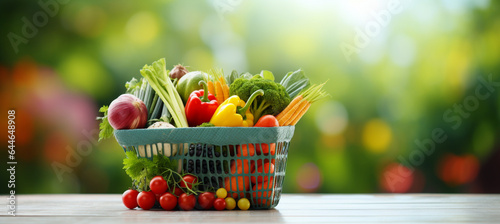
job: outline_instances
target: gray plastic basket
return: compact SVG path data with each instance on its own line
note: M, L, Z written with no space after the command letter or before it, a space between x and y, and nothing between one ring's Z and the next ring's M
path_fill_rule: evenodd
M127 151L135 151L139 157L152 159L153 155L162 154L178 162L178 171L190 171L194 170L199 179L215 188L222 187L228 189L228 195L237 199L245 197L251 201L251 209L269 209L275 207L278 203L281 195L285 172L289 144L294 132L294 126L285 126L283 127L225 127L191 128L149 129L115 130L116 141ZM270 164L267 168L263 166L267 162L274 163L274 173ZM258 181L263 179L263 184L252 184L252 179ZM258 165L262 167L261 172L257 169ZM266 146L269 153L264 153ZM274 148L275 154L271 153Z

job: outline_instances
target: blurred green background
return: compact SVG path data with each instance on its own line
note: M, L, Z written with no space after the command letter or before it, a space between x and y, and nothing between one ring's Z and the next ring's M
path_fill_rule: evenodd
M366 193L379 192L460 192L487 193L500 192L500 150L498 138L500 131L500 59L500 5L499 1L477 0L372 1L368 0L334 1L307 0L295 1L233 0L201 1L62 1L49 0L35 1L20 0L0 2L1 31L0 76L0 123L7 132L7 110L16 109L16 193L122 193L131 183L122 168L123 151L113 138L96 144L98 123L95 119L99 106L108 104L125 90L124 83L134 77L140 77L139 70L145 64L165 56L169 67L182 62L192 70L207 70L213 67L257 73L264 69L272 71L279 79L289 71L303 68L315 84L328 80L327 89L332 97L314 104L297 126L289 151L284 192ZM7 149L7 134L0 136L0 147ZM7 184L1 184L2 193L7 193ZM0 175L7 182L8 174L4 171ZM7 161L7 153L3 153L2 161Z

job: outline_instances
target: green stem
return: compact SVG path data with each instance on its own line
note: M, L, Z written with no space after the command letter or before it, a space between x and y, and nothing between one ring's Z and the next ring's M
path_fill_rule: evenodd
M202 81L199 81L198 85L202 85L204 90L204 95L201 97L200 98L201 102L210 102L210 100L208 98L208 89L207 84L204 80L200 80Z
M253 110L252 112L254 116L254 123L257 123L258 120L262 115L264 111L265 110L271 106L272 105L265 102L267 101L263 100L262 101L258 107L258 108Z
M240 108L238 111L238 113L244 117L246 112L249 108L250 106L257 96L261 96L264 95L264 91L260 89L258 90L257 90L253 93L252 94L247 101L244 107Z

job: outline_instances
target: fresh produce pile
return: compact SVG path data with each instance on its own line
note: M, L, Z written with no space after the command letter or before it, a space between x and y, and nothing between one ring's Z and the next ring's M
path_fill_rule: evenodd
M318 85L311 84L305 73L301 70L290 72L278 83L271 72L263 70L260 74L240 73L234 71L226 76L221 69L213 69L207 72L197 71L190 72L181 65L177 65L170 71L166 70L165 59L161 59L145 66L140 71L142 78L138 79L134 78L125 84L126 92L98 111L105 114L101 118L99 140L113 136L114 130L129 129L155 129L200 127L204 128L223 127L274 127L295 125L307 111L311 104L328 95L323 89L325 83ZM262 197L271 197L270 193L261 189L272 189L274 182L273 177L257 175L274 173L275 159L261 159L250 162L246 159L224 160L220 161L212 158L232 156L237 158L258 155L275 155L277 148L276 144L245 144L234 146L220 146L198 143L185 144L189 158L179 162L168 157L177 153L177 145L158 143L139 147L137 151L127 151L123 168L132 180L132 188L124 192L122 197L124 205L131 209L138 207L148 210L155 205L166 210L178 208L185 210L214 208L218 210L239 208L246 211L250 206L250 202L247 198L253 198L253 204L270 204ZM145 149L164 150L164 154L156 154L148 159L138 152ZM228 174L225 178L213 176L199 179L198 174ZM238 194L227 195L229 191L247 191L253 189L253 195ZM235 174L258 174L249 177Z

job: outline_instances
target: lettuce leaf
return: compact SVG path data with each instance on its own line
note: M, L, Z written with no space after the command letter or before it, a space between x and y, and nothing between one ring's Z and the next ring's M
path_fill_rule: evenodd
M137 184L138 188L144 190L154 176L161 175L163 176L168 171L174 171L177 167L177 163L175 160L171 160L167 157L163 155L155 155L152 160L145 158L138 158L136 152L132 150L126 152L126 157L123 161L123 168L129 177ZM170 186L177 181L175 176L170 175L169 178L165 178Z
M299 69L299 70L292 72L287 73L283 78L280 83L283 87L284 86L291 99L295 98L296 96L300 94L301 91L309 87L310 86L310 82L309 78L305 75L305 72L301 69Z

